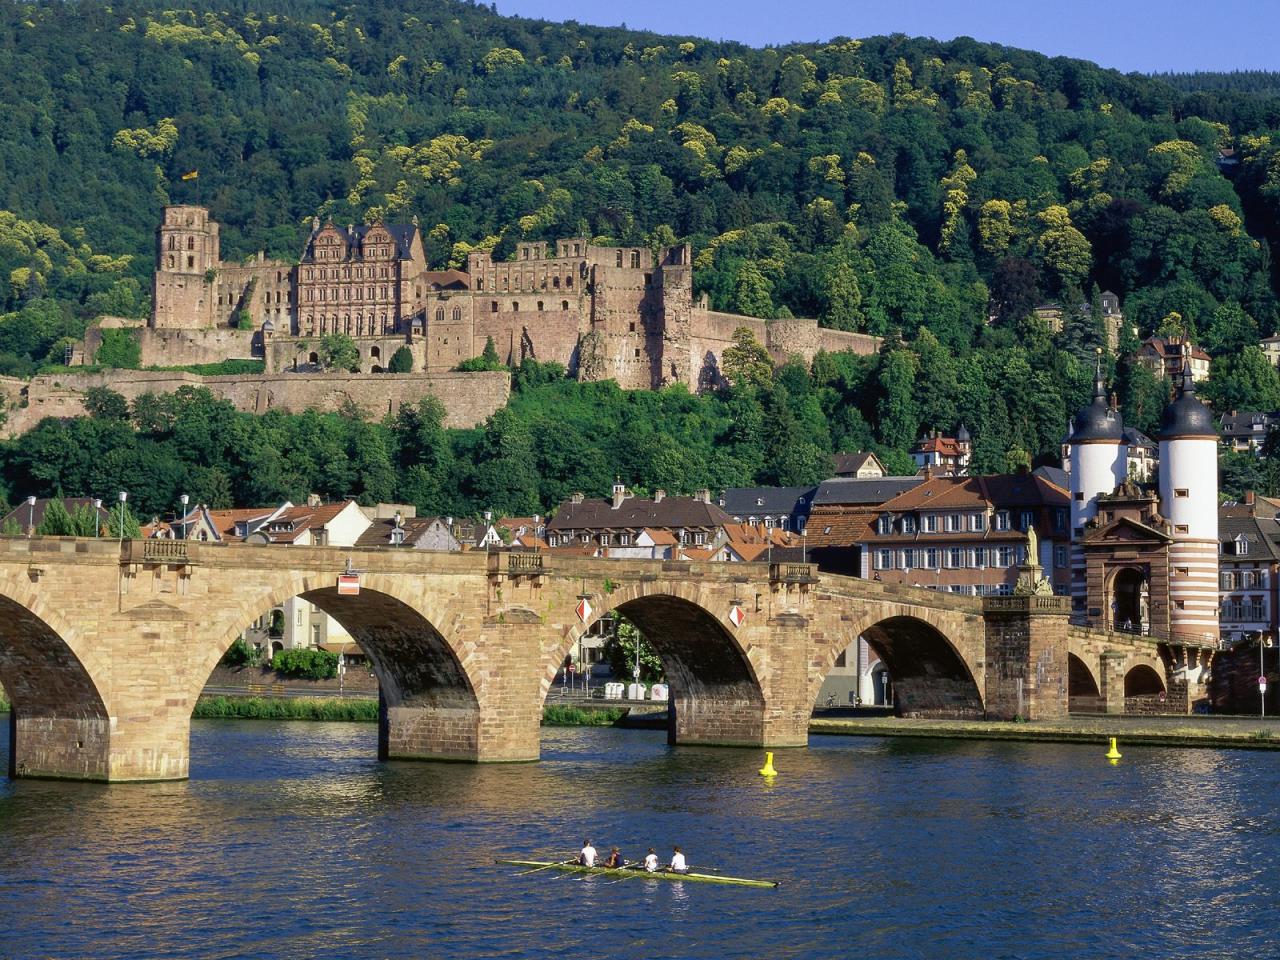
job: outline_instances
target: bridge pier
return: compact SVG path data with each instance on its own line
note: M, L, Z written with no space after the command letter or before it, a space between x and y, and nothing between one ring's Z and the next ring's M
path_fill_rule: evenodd
M26 715L15 707L9 715L9 774L10 778L59 779L114 782L181 780L189 775L189 718L164 709L155 711L159 716L122 717Z
M1124 652L1116 650L1104 650L1100 656L1100 694L1105 704L1106 714L1124 714L1126 709L1125 698L1125 675L1128 658Z
M1068 646L1067 637L1069 598L1050 595L1013 595L989 597L984 600L983 612L986 623L986 716L992 720L1065 718L1068 712Z

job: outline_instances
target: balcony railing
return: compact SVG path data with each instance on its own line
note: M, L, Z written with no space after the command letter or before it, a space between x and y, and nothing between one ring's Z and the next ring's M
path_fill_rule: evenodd
M539 553L514 553L507 553L507 571L509 575L540 575L544 569L544 556Z
M132 563L189 564L193 558L189 543L184 540L148 539L143 541L131 540L125 542L125 560Z

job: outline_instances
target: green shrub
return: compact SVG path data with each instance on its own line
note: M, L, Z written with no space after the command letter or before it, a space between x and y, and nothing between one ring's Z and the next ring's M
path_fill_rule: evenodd
M402 346L395 351L390 360L387 368L389 373L405 373L412 372L413 366L413 359L411 351L406 346Z
M627 709L611 708L598 710L559 705L544 705L542 724L548 726L610 726L626 715Z
M261 653L257 648L245 641L242 637L238 637L231 645L221 659L221 664L225 666L257 666L261 659Z
M150 371L173 372L188 372L204 376L210 376L255 375L265 373L265 361L253 359L231 359L215 363L172 366L150 366L143 369Z
M100 366L127 369L135 369L139 367L141 354L140 345L133 331L128 329L105 329L101 331L102 342L95 356L96 364Z
M278 652L273 659L272 665L276 672L283 676L314 680L330 679L336 677L338 658L337 654L317 649L297 648Z
M200 719L246 719L377 722L378 718L378 701L365 699L283 698L201 696L191 716Z

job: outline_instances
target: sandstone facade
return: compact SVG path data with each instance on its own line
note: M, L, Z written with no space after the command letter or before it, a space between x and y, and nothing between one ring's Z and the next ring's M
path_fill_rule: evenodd
M154 313L143 341L145 355L168 364L207 362L248 355L264 357L268 372L312 372L318 367L317 338L334 333L349 335L360 346L362 374L382 371L398 348L408 347L417 371L444 372L477 355L491 339L503 361L514 365L526 358L562 363L581 380L613 379L627 389L649 389L675 383L706 390L721 383L720 359L738 327L747 327L780 363L795 354L808 362L819 349L871 353L879 348L877 337L822 329L809 319L765 320L714 312L694 302L691 251L687 245L654 251L641 247L601 247L584 238L518 244L514 260L499 263L484 251L471 252L465 270L429 271L417 224L313 225L297 264L258 259L242 264L221 261L219 227L203 206L166 206L158 232ZM248 328L238 336L225 335L236 326ZM85 356L92 362L93 346L86 342Z

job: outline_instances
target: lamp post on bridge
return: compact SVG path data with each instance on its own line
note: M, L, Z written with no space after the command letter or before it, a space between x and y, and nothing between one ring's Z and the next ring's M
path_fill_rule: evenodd
M28 514L29 512L28 521L27 536L31 538L34 534L34 523L33 516L36 499L34 495L27 496Z
M119 542L122 548L124 536L124 530L126 503L128 495L127 491L121 490L118 495L119 505L120 503L118 536Z
M186 540L186 523L187 509L189 501L189 496L185 493L180 496L179 500L181 505L181 513L180 511L182 535L180 539Z

